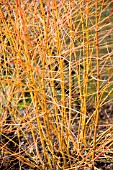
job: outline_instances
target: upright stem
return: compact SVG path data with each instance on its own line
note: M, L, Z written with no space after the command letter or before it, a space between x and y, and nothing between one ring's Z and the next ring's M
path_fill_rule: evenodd
M99 53L99 49L98 34L98 0L96 0L95 4L96 12L96 55L97 69L97 98L96 111L95 120L96 118L95 125L94 135L93 150L94 148L92 158L94 161L96 149L96 139L97 135L98 121L99 117L100 103L100 64Z
M88 20L89 14L89 4L88 0L86 2L86 20L85 27L86 25L85 32L85 47L86 45L84 60L84 84L83 99L84 99L83 110L84 111L83 120L82 124L83 124L82 130L83 134L83 139L85 145L86 137L86 119L87 105L86 107L87 103L87 97L88 81L88 75L89 67L88 69L89 63L89 35L88 28L89 30L88 26L88 22L89 18Z

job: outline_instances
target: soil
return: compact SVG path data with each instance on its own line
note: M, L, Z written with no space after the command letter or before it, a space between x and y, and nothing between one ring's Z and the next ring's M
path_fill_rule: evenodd
M113 104L107 104L101 108L99 123L99 130L102 131L107 129L107 126L105 125L109 124L113 125ZM111 153L108 154L111 155L112 159L110 162L106 160L100 161L102 160L98 160L95 162L95 166L101 170L113 170L113 143L111 147L110 150L111 148Z
M104 106L101 109L99 119L99 128L98 126L99 131L105 131L107 128L106 124L112 124L113 122L113 104L108 104ZM97 169L100 170L113 170L113 145L111 147L111 153L109 153L109 157L110 155L112 158L112 160L108 161L107 159L100 159L99 157L99 159L95 161L95 170ZM19 163L17 159L16 160L13 156L9 158L11 159L10 160L6 160L6 162L4 162L1 158L1 163L0 170L10 169L13 170L19 170ZM15 144L10 141L9 143L7 138L6 140L3 135L2 137L2 143L6 144L8 141L7 147L9 147L9 149L13 151L16 150L18 153L18 147L14 145ZM18 139L14 134L13 132L7 134L7 130L5 133L10 138L12 138L13 134L14 136L13 140L18 144ZM26 170L36 170L34 169L38 170L36 168L32 168L26 165L21 166L24 167L21 169ZM87 109L89 113L93 111L95 109L91 106L89 107L87 108L89 109ZM87 167L81 169L88 170L90 169ZM12 118L11 117L7 117L8 121ZM7 129L7 127L3 127L6 129Z

